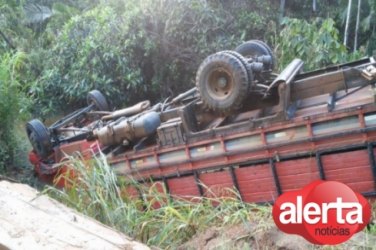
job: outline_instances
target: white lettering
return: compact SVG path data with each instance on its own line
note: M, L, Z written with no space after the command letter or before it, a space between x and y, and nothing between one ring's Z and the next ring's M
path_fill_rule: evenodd
M328 222L328 210L331 209L337 208L336 207L336 203L332 202L328 203L322 203L322 223L324 223L324 224Z
M297 223L302 223L302 213L303 211L302 206L303 208L302 196L297 196Z
M335 209L336 215L336 219L338 224L343 224L347 223L350 224L363 223L362 211L362 207L359 203L353 202L343 202L342 197L337 197L336 202L322 203L321 206L317 203L311 202L303 206L302 196L297 196L296 200L296 204L289 202L283 203L280 208L281 212L279 216L279 219L282 224L298 224L303 222L303 221L309 224L316 224L321 220L324 224L328 223L328 213L330 209ZM347 209L351 210L347 212L345 218L343 218L343 209Z
M289 210L281 212L279 219L280 220L282 224L296 224L296 206L292 203L288 202L281 204L281 210L287 210L285 209L289 208Z
M316 203L310 202L304 206L303 215L304 213L304 219L307 223L311 224L315 224L319 222L320 220L321 211L320 206ZM310 216L316 216L312 218ZM311 210L312 209L314 210Z
M345 205L346 206L347 203L342 203L342 198L338 197L337 198L337 203L338 205L336 213L337 214L336 218L337 216L337 223L341 224L345 224L346 221L344 220L342 215L342 211L341 206L343 209Z
M355 212L354 210L349 211L346 215L346 220L348 224L350 224L363 223L362 212L362 208L360 204L358 203L352 203L352 208L356 208ZM353 218L354 217L356 218Z

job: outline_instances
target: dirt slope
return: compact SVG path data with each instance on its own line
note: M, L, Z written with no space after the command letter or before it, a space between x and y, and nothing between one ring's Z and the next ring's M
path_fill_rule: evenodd
M236 249L253 249L272 250L276 249L281 250L334 249L343 250L364 249L371 250L376 249L376 237L364 232L360 232L352 237L350 240L344 243L333 247L327 246L319 246L311 244L301 237L297 235L286 234L277 229L271 219L258 224L254 223L245 223L233 226L222 228L210 228L204 232L199 233L183 245L179 247L179 250L213 250Z
M4 181L0 181L0 249L107 249L149 249L148 247L131 239L123 234L104 225L92 219L82 215L50 198L44 195L40 195L35 189L23 184L17 184Z

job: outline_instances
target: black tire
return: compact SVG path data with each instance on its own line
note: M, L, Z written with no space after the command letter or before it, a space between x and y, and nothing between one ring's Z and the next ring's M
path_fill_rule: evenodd
M251 40L261 45L268 50L269 54L273 56L273 52L271 48L270 49L269 45L264 42L260 40Z
M248 94L249 84L247 70L241 61L231 54L225 53L216 53L206 58L199 67L196 77L196 85L205 107L206 107L222 114L228 114L235 110L239 109L242 105L244 100Z
M106 99L102 93L100 91L96 90L93 90L89 92L87 96L87 101L88 105L94 104L96 109L99 111L109 111L109 106Z
M253 77L253 73L249 63L247 62L246 58L239 53L235 51L229 50L224 50L226 51L221 51L217 53L226 53L234 56L241 61L245 68L246 68L247 72L248 79L249 83L249 85L252 85L254 79Z
M272 51L270 47L265 43L261 41L257 40L251 40L246 42L245 42L238 46L235 50L237 52L247 58L251 58L265 55L271 57L271 61L270 65L267 65L266 70L273 70L275 65L275 59Z
M53 151L53 149L48 129L46 128L42 122L37 119L33 119L27 123L26 128L27 135L32 146L37 155L43 159L48 157Z

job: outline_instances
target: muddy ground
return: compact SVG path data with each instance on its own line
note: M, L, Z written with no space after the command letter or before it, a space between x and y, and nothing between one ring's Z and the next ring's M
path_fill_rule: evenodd
M260 227L260 225L244 223L240 225L231 226L224 229L211 228L202 233L199 233L183 245L179 247L179 250L191 250L195 249L204 250L239 249L268 249L291 250L322 249L376 249L376 236L374 236L361 232L353 236L348 242L335 246L315 246L309 243L303 238L299 236L286 234L278 230L271 220L267 224Z

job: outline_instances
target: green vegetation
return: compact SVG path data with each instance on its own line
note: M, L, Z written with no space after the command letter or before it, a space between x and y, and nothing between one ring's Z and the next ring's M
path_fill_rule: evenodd
M219 50L235 48L246 37L263 37L263 27L272 12L268 13L269 7L264 4L258 4L263 15L251 10L252 5L237 12L235 4L228 7L233 11L228 11L220 4L208 4L203 1L194 0L190 1L159 1L145 0L139 1L110 2L107 6L101 5L72 18L64 25L44 63L44 69L38 81L36 92L41 98L37 101L46 102L42 106L49 106L54 109L64 103L75 105L81 105L87 92L94 88L98 89L112 97L114 106L122 106L140 100L140 96L155 101L170 96L188 88L194 84L195 73L199 64L206 56ZM65 93L56 99L56 93Z
M128 179L118 180L107 163L104 154L89 163L71 158L67 164L76 174L77 178L71 178L68 172L63 178L69 183L71 188L61 190L49 186L45 191L53 197L83 213L117 229L147 244L164 248L175 248L189 239L196 233L214 226L218 228L241 223L256 223L259 230L272 225L265 222L271 218L271 210L269 206L258 206L254 204L243 203L236 198L197 198L193 201L175 199L171 199L165 190L158 189L156 184L148 188ZM142 199L130 198L126 191L128 187L137 187L142 194Z
M5 1L0 1L1 16L0 54L22 51L28 55L27 68L22 77L30 86L26 91L34 103L32 113L37 116L46 117L50 114L68 112L84 104L87 92L95 88L110 96L114 106L122 107L145 98L155 101L174 95L194 85L195 74L198 66L206 56L219 50L233 49L243 41L251 39L264 40L273 46L279 62L279 69L288 64L292 57L298 56L306 62L306 70L348 60L371 52L375 46L375 7L372 1L362 1L360 16L360 25L357 46L354 48L354 41L350 39L346 48L342 43L346 15L347 1L334 2L328 1L282 1L237 1L163 0L159 1L145 0L141 1L131 0L90 1L52 0ZM353 3L348 37L352 37L355 31L355 24L357 4ZM354 49L361 49L352 55L348 52Z
M295 58L297 57L305 60L305 70L311 70L323 67L327 65L353 60L360 57L365 54L364 51L359 51L352 53L348 53L345 46L339 41L339 31L336 29L334 20L330 19L315 19L310 22L303 20L285 18L282 23L284 27L276 38L275 44L276 46L276 57L278 58L280 70Z
M272 220L271 205L259 205L240 202L238 193L231 189L226 190L228 194L234 194L234 198L222 197L215 197L213 193L209 195L215 198L197 197L190 200L178 199L169 196L163 188L157 183L146 185L139 184L131 179L126 179L116 176L108 164L104 155L99 155L89 162L84 160L70 157L65 164L70 169L75 171L75 179L68 171L62 178L69 184L69 188L59 189L49 186L43 192L82 213L98 220L125 233L133 238L150 246L156 246L162 249L176 249L194 236L198 237L208 230L225 231L235 225L239 225L250 229L232 239L223 238L223 247L217 249L252 249L252 245L259 248L259 244L267 243L264 248L275 247L272 241L279 237L270 232L276 232L275 226ZM376 233L376 226L372 224L364 231L366 235L354 242L349 242L333 247L326 246L322 247L309 244L310 249L322 249L365 248L373 246ZM242 247L236 244L239 239L245 239L247 244ZM273 237L273 239L267 239L253 245L257 238ZM141 196L136 195L128 188L137 188Z
M27 89L27 85L20 79L24 69L25 57L24 53L19 52L14 54L3 54L0 58L0 172L7 166L12 164L19 152L17 152L19 143L19 140L16 135L16 129L15 125L27 114L27 108L30 106L29 101L25 94L25 90Z

